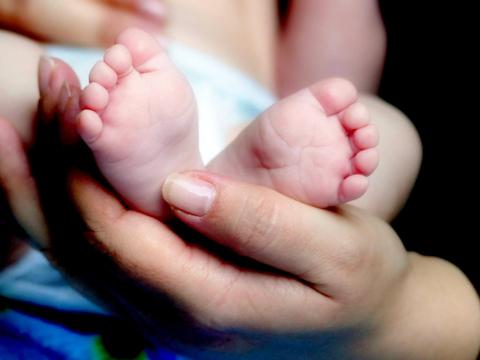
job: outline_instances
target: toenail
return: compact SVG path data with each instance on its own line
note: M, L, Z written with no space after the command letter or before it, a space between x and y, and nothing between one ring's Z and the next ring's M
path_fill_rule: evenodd
M182 174L172 174L165 180L162 191L164 200L173 207L184 212L197 216L203 216L207 214L211 207L215 198L216 192L213 185L200 179Z

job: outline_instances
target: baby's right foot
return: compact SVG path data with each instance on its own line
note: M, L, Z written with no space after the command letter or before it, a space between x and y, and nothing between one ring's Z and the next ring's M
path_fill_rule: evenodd
M368 185L367 176L373 172L378 163L378 154L376 148L378 137L376 129L369 121L368 111L363 105L357 102L357 93L355 87L344 79L329 79L320 82L281 100L268 109L246 128L228 148L209 164L208 168L219 173L273 188L280 192L293 198L316 207L325 208L354 200L366 192Z
M128 29L119 36L115 45L106 51L103 61L96 64L90 74L90 83L81 95L81 105L83 110L78 117L77 130L94 154L98 166L106 178L121 195L135 208L145 213L158 217L164 217L168 211L168 207L161 197L161 188L165 177L172 172L202 167L198 146L197 115L195 99L190 86L184 77L174 66L156 40L145 32L135 29Z

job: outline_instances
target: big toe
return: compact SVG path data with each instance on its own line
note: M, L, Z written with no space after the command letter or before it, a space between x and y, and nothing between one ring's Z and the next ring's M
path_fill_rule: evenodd
M323 108L327 115L331 115L339 113L345 110L350 105L356 101L358 94L354 85L349 81L339 78L333 78L331 79L323 80L309 87L310 90Z
M135 28L129 28L122 32L117 38L116 43L124 45L131 53L133 66L137 68L142 65L155 56L163 51L162 47L156 39L145 31Z

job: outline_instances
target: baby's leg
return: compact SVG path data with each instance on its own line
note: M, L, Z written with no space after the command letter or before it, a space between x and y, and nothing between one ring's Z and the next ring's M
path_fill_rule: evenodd
M369 109L371 121L378 129L380 141L378 146L380 157L379 166L370 178L370 187L364 196L352 202L351 204L368 210L387 221L391 221L402 209L415 183L420 168L422 157L422 145L418 134L415 128L408 118L396 108L377 97L372 95L362 95L359 100Z
M13 124L24 142L29 143L32 135L32 126L39 96L38 91L37 76L39 59L42 54L42 48L34 42L21 36L8 32L0 30L0 116Z
M278 58L279 66L278 83L281 96L289 94L310 84L313 79L323 79L331 77L341 77L349 79L362 92L376 92L381 78L386 47L386 35L377 0L304 0L300 1L292 1L288 19L282 32L279 44L279 53Z

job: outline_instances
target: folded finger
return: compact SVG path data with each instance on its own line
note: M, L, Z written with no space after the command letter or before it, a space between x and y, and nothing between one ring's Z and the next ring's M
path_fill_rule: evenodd
M7 0L1 0L0 5L0 24L15 31L24 33L42 40L79 45L95 46L111 44L119 33L127 27L136 26L154 33L162 31L162 23L117 6L112 6L103 1L79 0L66 0L62 1L52 0L27 1Z
M194 316L196 320L208 326L217 327L232 327L269 330L304 328L309 326L313 327L326 320L334 311L336 304L330 298L321 296L314 290L294 279L276 274L240 268L226 260L218 257L188 239L182 239L174 233L165 225L151 217L127 210L115 197L85 175L77 173L71 177L71 192L82 217L86 221L91 242L111 256L120 267L140 283L146 284L161 294L166 294L176 305ZM299 307L306 311L298 315ZM258 310L263 309L261 318Z
M192 172L172 175L167 179L163 188L164 199L173 207L175 215L184 222L210 238L240 254L272 267L289 273L320 286L323 291L329 292L335 287L336 281L343 268L350 268L350 262L355 261L362 249L354 240L353 231L349 217L337 212L313 208L289 198L267 188L236 182L204 172Z
M27 158L22 144L18 136L13 128L6 120L0 119L0 185L4 191L11 208L17 220L27 233L31 235L41 248L48 245L48 232L45 223L40 205L35 183L31 176Z
M163 21L166 15L166 7L163 0L96 0L96 1L109 3L113 5L122 7L134 12L141 14L148 17L152 18L152 20Z

